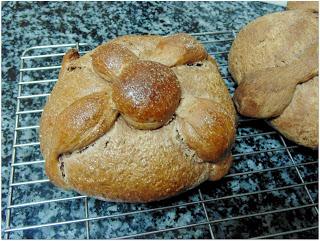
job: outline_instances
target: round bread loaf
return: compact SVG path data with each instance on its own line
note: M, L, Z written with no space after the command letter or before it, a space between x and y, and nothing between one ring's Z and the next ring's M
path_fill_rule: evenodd
M40 122L40 146L45 160L47 176L55 185L104 200L127 202L148 202L166 198L188 190L207 180L219 180L227 173L232 163L231 148L235 138L235 111L227 89L220 75L215 61L208 55L203 46L192 37L186 34L179 34L167 37L153 36L123 36L103 44L81 57L74 49L68 51L64 56L58 80L45 106Z
M309 11L299 10L292 10L265 15L251 22L240 31L233 43L229 55L229 69L238 86L234 95L234 101L238 111L243 115L256 118L265 118L270 120L272 125L280 132L289 139L307 147L318 148L318 93L317 89L318 83L318 60L318 15ZM306 103L313 103L305 109ZM312 85L308 82L312 80Z

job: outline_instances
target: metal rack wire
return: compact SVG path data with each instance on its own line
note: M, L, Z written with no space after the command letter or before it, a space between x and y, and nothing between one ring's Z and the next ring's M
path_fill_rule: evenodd
M301 161L297 156L309 159L309 151L295 145L288 141L262 121L253 119L240 118L235 147L233 153L236 165L221 182L205 184L194 190L170 200L149 205L115 204L111 207L118 212L103 213L106 208L101 211L95 211L105 205L101 202L73 192L62 191L53 187L45 176L43 166L44 162L39 151L38 130L38 122L45 100L57 79L57 74L60 68L59 64L66 49L70 47L77 47L82 55L92 47L85 43L55 45L31 47L24 51L21 57L13 146L6 218L5 238L49 238L35 231L47 228L52 228L52 237L63 238L55 228L71 225L80 231L69 234L68 238L118 238L173 237L228 238L232 237L239 238L270 238L279 237L305 237L301 235L309 233L309 237L316 237L318 226L318 207L317 199L318 179L313 177L317 174L318 159L312 156L312 160ZM111 227L110 220L122 219L126 223L133 216L149 215L160 223L162 219L154 214L158 212L165 216L172 210L181 210L185 208L191 212L191 219L196 216L202 216L201 220L192 221L179 225L161 226L151 229L116 232L112 230L97 237L97 227ZM231 43L235 36L235 31L222 31L218 32L193 33L207 48L209 53L215 57L219 64L221 72L232 95L234 87L227 69L227 56ZM241 213L234 212L225 217L217 213L219 208L222 213L228 213L230 208L221 204L243 199L248 201L253 200L261 203L269 195L279 196L284 195L267 210L262 209L255 212L248 211ZM236 224L240 220L256 220L270 216L282 216L287 223L285 228L277 230L277 225L265 225L265 232L257 233L244 224ZM43 215L32 223L29 213L33 216L37 216L37 212L45 212L52 205L58 205L53 208L59 215L54 213L43 221ZM286 215L300 215L308 215L309 222L305 221L298 224L291 222ZM254 179L247 178L255 176L257 181L261 178L271 178L265 187L253 188L262 183L252 183ZM261 158L278 159L274 166L262 166L266 163L258 163ZM245 234L238 231L230 235L230 229L226 225L230 222L234 226L247 230ZM223 189L231 183L240 185L228 192ZM249 144L243 149L239 148L251 138L254 143ZM50 192L51 196L37 199L44 192ZM250 157L256 162L245 167ZM67 218L59 220L64 212L68 212ZM288 177L280 181L275 178L282 175ZM214 185L214 193L221 193L217 197L211 191ZM75 202L77 209L69 210ZM245 192L234 192L244 187ZM291 191L295 197L287 204L290 200ZM262 141L264 145L257 144L257 140ZM281 205L276 204L283 201L286 205ZM50 185L48 190L43 185ZM171 236L164 236L170 232ZM48 75L42 74L49 71ZM196 207L199 213L195 213ZM21 176L26 178L21 180ZM14 220L16 216L18 221Z

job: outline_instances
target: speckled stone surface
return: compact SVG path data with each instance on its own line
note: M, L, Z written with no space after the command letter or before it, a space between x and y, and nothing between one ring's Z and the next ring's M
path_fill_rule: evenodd
M81 219L85 218L87 213L89 217L108 217L88 222L76 222L62 225L12 232L10 238L28 238L49 239L56 238L83 239L87 237L86 230L87 226L90 238L112 238L144 233L140 238L211 238L211 233L217 238L247 238L317 226L318 218L313 208L305 208L276 213L270 211L310 204L310 198L303 186L252 195L244 195L248 193L302 183L301 177L307 182L318 181L318 163L309 163L317 160L317 152L300 147L287 150L261 152L254 155L241 155L246 152L263 151L275 148L284 148L284 142L276 132L259 136L259 133L272 132L271 128L261 121L245 121L238 124L238 137L233 150L235 157L234 164L228 176L218 182L207 182L195 189L171 199L149 204L121 204L99 201L88 197L88 210L85 209L85 201L81 198L12 209L11 228ZM168 34L178 32L203 32L239 29L253 19L271 12L282 11L283 7L257 2L49 2L2 2L2 161L2 231L5 227L5 223L9 176L18 88L20 56L24 50L32 46L81 42L90 44L82 50L88 50L102 42L120 35L138 33ZM60 190L48 182L17 186L13 188L12 204L17 204L78 196L75 192ZM14 182L46 179L42 163L29 165L17 166L14 175ZM15 162L33 161L42 159L38 146L17 148ZM57 78L58 69L28 72L24 75L23 81ZM52 89L54 82L45 85L39 84L22 86L22 95L47 93ZM38 142L38 129L17 131L17 143ZM37 60L25 60L25 68L40 66L59 65L62 56ZM235 86L226 68L226 55L215 55L221 66L221 71L232 95ZM46 98L23 99L19 110L41 109ZM307 231L281 235L276 238L318 238L318 229L312 229ZM38 125L39 113L22 116L19 120L18 126ZM231 41L207 46L209 52L224 51L229 49ZM309 184L308 189L313 202L318 202L317 184ZM64 52L66 48L29 51L27 55L54 52ZM292 160L298 164L308 163L295 168L290 167L273 171L271 169L292 164ZM232 38L232 34L223 34L209 38L225 39ZM258 171L244 176L235 174L250 171ZM202 199L211 200L202 205L197 202ZM171 229L165 232L153 232L161 229ZM294 146L291 142L284 140L287 146ZM254 213L263 213L263 215L253 216ZM211 225L206 224L207 220L213 221ZM202 225L192 226L203 221ZM174 229L182 226L188 226L180 229ZM239 136L251 135L243 138Z

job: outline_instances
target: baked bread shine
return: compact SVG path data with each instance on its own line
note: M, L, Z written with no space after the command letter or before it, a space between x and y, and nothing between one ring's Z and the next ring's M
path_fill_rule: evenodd
M45 106L40 122L40 145L45 161L47 175L55 185L104 200L127 202L148 202L167 198L192 188L207 180L219 180L227 173L232 163L231 148L235 138L236 113L227 89L220 75L215 61L207 53L203 46L192 37L186 34L177 34L172 36L123 36L103 44L81 57L74 49L69 50L64 56L58 80Z
M269 120L272 126L289 139L301 145L312 148L318 148L318 71L319 67L318 54L319 49L318 22L318 15L310 11L298 10L291 10L266 15L251 22L240 31L233 43L229 55L229 70L238 85L234 95L234 101L238 111L243 115L256 118L265 118Z

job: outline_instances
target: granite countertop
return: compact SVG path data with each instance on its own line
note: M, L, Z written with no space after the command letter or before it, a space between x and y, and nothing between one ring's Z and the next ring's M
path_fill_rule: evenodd
M2 165L2 231L5 227L5 210L7 203L8 186L15 120L16 100L18 88L20 56L25 49L32 46L81 42L89 43L93 46L120 35L136 33L143 34L166 34L178 32L206 32L230 29L237 30L255 18L269 13L283 10L283 7L260 2L2 2ZM261 212L280 207L308 204L306 193L298 189L288 192L279 192L249 199L244 197L236 199L220 200L205 204L209 213L204 213L203 206L198 204L151 213L147 212L129 216L123 216L86 223L82 222L61 226L39 229L33 229L11 233L11 238L86 238L86 225L90 226L90 238L109 238L202 222L206 221L206 215L213 220L256 212ZM202 198L207 199L249 191L253 191L298 183L299 179L293 169L272 174L229 179L214 183L206 183L201 186L202 197L196 188L176 198L155 203L142 205L118 204L88 199L88 211L84 210L83 199L79 198L70 202L61 202L23 208L17 208L12 211L11 227L18 227L69 220L84 218L87 211L90 217L96 217L104 215L117 215L122 213L196 201ZM210 238L211 229L216 238L245 238L311 226L318 222L313 209L302 210L262 219L255 218L231 222L227 220L221 224L203 225L171 232L153 234L147 238ZM290 156L283 151L274 153L268 152L257 156L237 158L231 173L274 167L290 163ZM73 196L77 193L60 190L47 183L47 185L24 186L14 189L13 204L49 199ZM267 146L278 147L282 145L278 137L270 135L237 141L234 151L240 153L246 150L261 150ZM15 176L16 181L34 180L46 178L42 165L17 169ZM316 159L317 154L299 147L291 153L297 164ZM239 128L238 134L242 135L262 132L271 128L259 123L253 124L245 124ZM317 230L313 229L306 232L280 236L286 238L317 238ZM34 160L35 150L17 153L22 160ZM305 178L314 179L317 171L310 174L308 170L301 170ZM317 195L316 187L312 187L311 195L316 201ZM231 80L227 87L232 91Z

